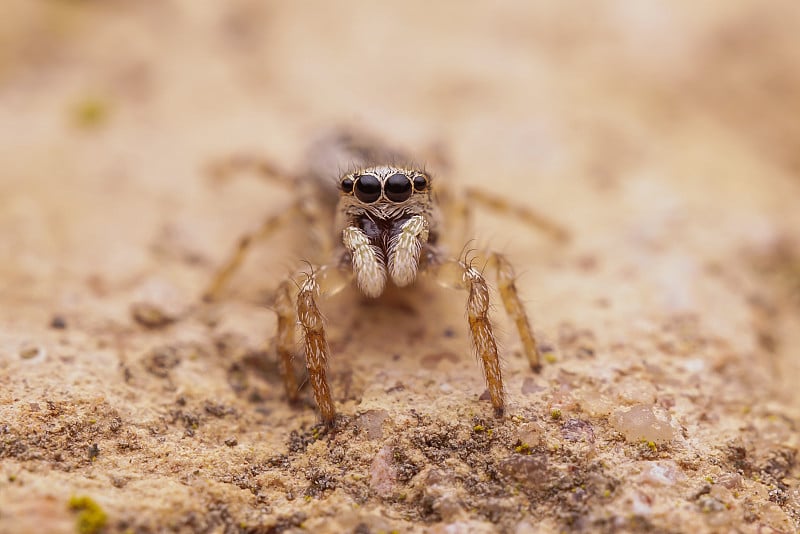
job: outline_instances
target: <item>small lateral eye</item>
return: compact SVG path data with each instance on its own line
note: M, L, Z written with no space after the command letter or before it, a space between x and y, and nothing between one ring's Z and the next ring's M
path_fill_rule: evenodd
M369 174L366 174L356 177L355 186L355 195L361 202L369 204L375 202L381 195L381 184L377 177Z
M414 177L413 182L414 189L416 192L420 192L424 191L428 188L429 184L427 177L423 175L418 175Z
M409 177L401 173L396 173L387 178L384 184L384 189L386 197L393 202L402 202L408 199L412 193L412 185Z
M340 184L341 190L346 193L352 193L354 184L354 182L352 178L346 177L348 178L343 179Z

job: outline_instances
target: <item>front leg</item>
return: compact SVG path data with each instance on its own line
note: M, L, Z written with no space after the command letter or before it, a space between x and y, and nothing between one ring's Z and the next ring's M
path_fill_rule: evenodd
M462 264L464 269L463 278L468 290L467 311L470 330L473 344L483 364L484 373L496 416L501 417L504 412L504 391L498 351L491 323L488 316L488 312L490 305L489 290L485 280L479 271L473 267Z
M315 399L325 425L329 427L333 426L335 419L335 409L328 382L326 368L330 352L325 332L323 319L316 302L316 295L320 292L314 273L311 273L301 286L297 302L297 313L303 332L303 338L308 374L313 390Z
M490 306L490 298L488 286L480 271L463 261L450 260L442 262L434 261L429 265L438 282L446 287L466 290L468 294L466 307L471 338L476 351L481 360L483 369L495 415L500 418L503 414L505 406L502 374L496 340L488 314Z
M324 325L324 319L317 305L317 297L321 295L331 296L337 293L351 281L351 275L334 266L326 266L305 275L305 280L299 284L299 292L297 296L297 317L303 333L303 342L309 379L311 383L316 403L326 426L330 428L334 425L336 413L327 377L327 364L330 354L330 350Z

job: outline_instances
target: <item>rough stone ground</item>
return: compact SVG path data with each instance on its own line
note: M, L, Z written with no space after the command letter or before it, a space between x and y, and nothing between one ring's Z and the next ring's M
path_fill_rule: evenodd
M0 33L0 532L271 532L553 532L792 532L800 529L798 446L800 310L800 59L795 37L800 19L797 2L665 5L657 2L504 4L484 10L465 2L327 3L68 1L5 0ZM494 314L503 348L510 410L504 420L494 420L466 335L462 296L425 286L374 304L347 292L325 304L334 356L330 368L337 405L344 417L337 435L322 433L306 389L302 407L286 406L271 346L275 320L261 297L310 252L300 246L305 229L297 226L254 253L221 304L196 307L198 294L239 234L288 205L292 194L250 177L214 184L204 170L216 157L245 150L262 153L286 168L301 168L306 141L322 128L356 123L420 154L438 146L450 162L438 183L444 187L480 186L538 208L570 228L574 240L562 247L512 220L481 213L474 231L478 243L505 250L522 272L519 282L549 358L541 374L530 373L501 307ZM134 303L148 303L182 318L161 328L147 329L131 317Z

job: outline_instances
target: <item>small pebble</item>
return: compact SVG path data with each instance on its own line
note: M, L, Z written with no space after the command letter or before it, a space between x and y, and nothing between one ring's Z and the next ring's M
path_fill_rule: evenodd
M366 433L367 438L371 440L379 439L383 437L383 431L382 427L383 423L388 417L388 412L385 410L369 410L357 416L355 423L359 430Z
M670 486L674 485L679 481L686 479L685 475L678 465L672 461L649 461L646 462L639 478L642 482L657 486Z
M174 322L176 318L168 314L163 310L154 304L146 302L137 302L132 304L130 310L132 318L138 323L143 326L150 329L155 329L162 328Z
M657 445L668 444L675 436L675 430L672 426L668 416L661 410L651 405L640 404L627 409L617 409L611 417L611 423L613 427L624 435L628 442L652 442Z
M30 345L32 346L26 346L21 349L19 354L21 358L27 360L35 358L44 355L45 351L43 348L36 346Z
M522 445L530 447L535 447L541 444L544 439L544 428L539 424L535 422L526 422L519 426L516 431L516 437Z
M393 462L393 451L390 445L386 445L377 453L372 462L370 469L370 479L369 484L371 489L379 496L383 498L388 498L393 494L397 478L397 474L395 466Z

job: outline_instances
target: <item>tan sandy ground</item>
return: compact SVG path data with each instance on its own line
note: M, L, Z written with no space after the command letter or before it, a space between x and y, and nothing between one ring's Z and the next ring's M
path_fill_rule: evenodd
M800 469L797 464L800 362L800 84L797 1L720 3L671 9L656 1L508 3L483 9L461 2L360 3L4 0L0 38L0 532L93 532L104 523L106 532L348 532L632 531L651 532L792 532L800 529ZM380 305L346 292L325 304L334 356L330 366L334 394L343 418L336 436L321 434L307 388L300 408L287 407L270 343L275 316L259 302L309 251L294 246L306 229L297 226L253 254L221 303L201 308L166 328L148 330L131 319L131 304L144 301L176 314L190 307L239 234L287 206L292 194L248 176L215 185L203 170L217 157L245 150L260 152L286 168L301 169L307 140L331 124L358 124L420 154L438 146L450 163L438 182L443 187L481 186L544 211L570 228L575 239L561 247L515 221L482 212L474 233L478 244L501 248L514 261L548 360L541 375L531 373L501 307L494 314L503 348L509 407L504 420L494 420L466 334L462 295L424 286Z

